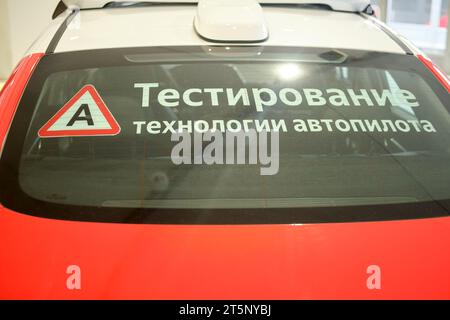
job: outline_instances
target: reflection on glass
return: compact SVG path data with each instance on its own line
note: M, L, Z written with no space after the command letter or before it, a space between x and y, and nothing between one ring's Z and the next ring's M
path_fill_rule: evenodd
M288 63L290 64L284 64L278 67L276 71L278 75L281 80L293 80L298 78L301 74L301 70L298 64Z

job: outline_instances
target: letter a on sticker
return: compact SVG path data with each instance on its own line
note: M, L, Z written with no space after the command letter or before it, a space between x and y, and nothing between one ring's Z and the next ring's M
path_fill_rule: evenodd
M121 130L119 125L111 113L93 85L87 85L80 90L65 106L61 108L55 116L51 119L40 129L38 134L40 138L63 137L77 137L100 136L114 136L119 134Z

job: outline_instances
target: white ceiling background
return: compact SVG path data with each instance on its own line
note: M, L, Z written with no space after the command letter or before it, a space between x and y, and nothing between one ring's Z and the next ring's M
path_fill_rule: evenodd
M59 0L0 0L0 79L5 79L11 73L12 69L23 56L23 55L31 44L45 28L50 21L54 10Z

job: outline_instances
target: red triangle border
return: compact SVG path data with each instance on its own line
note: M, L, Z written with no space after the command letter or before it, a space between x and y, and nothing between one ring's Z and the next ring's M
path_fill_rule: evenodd
M44 138L69 137L78 137L101 136L116 136L121 132L121 128L107 107L105 103L94 86L92 85L86 85L55 114L38 132L39 137ZM66 113L86 92L89 92L105 118L111 127L111 129L81 130L71 130L49 131L47 130Z

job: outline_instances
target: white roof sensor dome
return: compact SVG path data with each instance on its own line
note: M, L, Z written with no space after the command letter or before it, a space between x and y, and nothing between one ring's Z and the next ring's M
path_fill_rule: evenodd
M197 12L194 23L196 32L203 38L210 41L219 42L261 42L267 40L269 35L264 16L263 11L258 1L254 0L199 0Z

